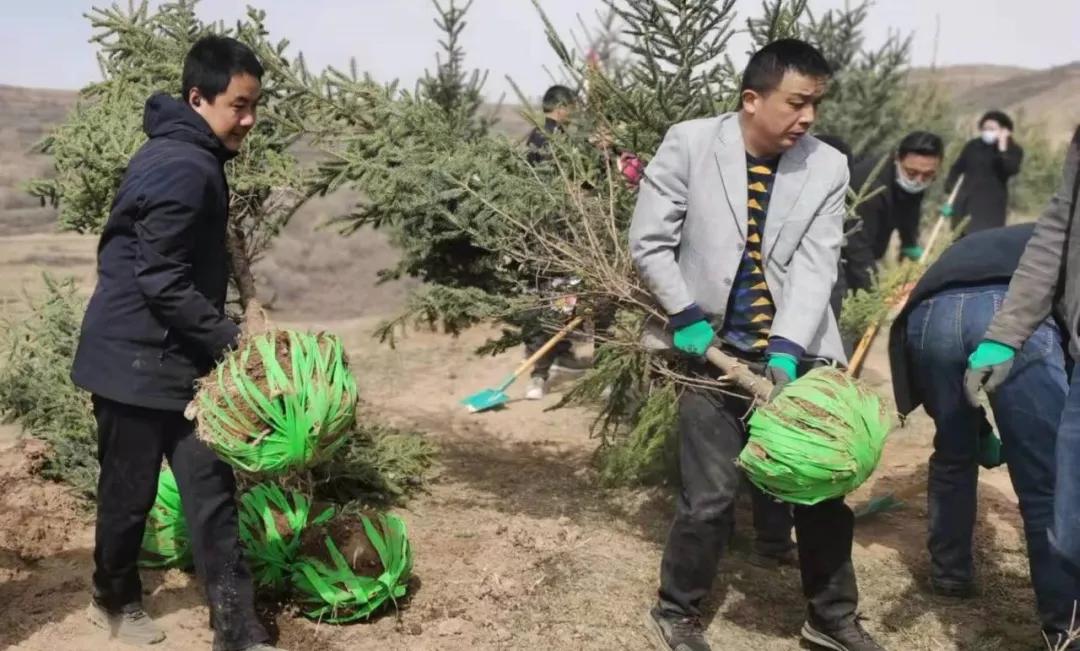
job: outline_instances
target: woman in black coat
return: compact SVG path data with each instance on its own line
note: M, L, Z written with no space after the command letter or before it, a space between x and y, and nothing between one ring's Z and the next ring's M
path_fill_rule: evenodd
M954 227L967 216L971 218L964 233L969 233L1005 225L1008 199L1007 183L1009 178L1019 173L1023 157L1023 150L1011 137L1014 122L1002 111L989 111L979 121L980 136L968 142L951 168L946 183L946 191L951 192L961 174L965 177L953 207L944 209L943 214L954 216Z

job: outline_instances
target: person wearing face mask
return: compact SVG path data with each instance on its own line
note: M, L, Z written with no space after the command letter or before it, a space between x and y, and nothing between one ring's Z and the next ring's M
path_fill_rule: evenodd
M859 256L849 261L846 276L849 290L861 289L870 290L875 262L885 255L894 230L899 232L902 258L918 260L924 252L919 243L919 228L925 192L937 176L944 154L944 145L940 136L924 131L915 131L906 135L900 142L894 155L883 164L880 157L868 157L856 164L852 172L851 186L854 191L870 197L855 208L861 222L861 237L869 246L871 256Z
M965 229L964 234L1005 225L1008 200L1007 182L1011 177L1019 173L1023 158L1023 149L1012 139L1013 121L1003 112L994 110L986 113L978 123L980 135L968 142L951 168L946 183L946 191L950 192L962 174L964 179L954 204L943 206L942 214L953 218L954 228L970 215L970 220Z

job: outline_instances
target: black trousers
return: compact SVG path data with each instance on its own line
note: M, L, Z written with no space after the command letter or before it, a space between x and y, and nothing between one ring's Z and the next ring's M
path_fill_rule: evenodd
M93 402L98 429L98 457L100 464L95 545L94 600L109 611L141 600L141 583L136 565L148 512L154 503L162 457L167 458L175 476L190 533L196 572L205 590L210 609L215 651L235 651L270 639L255 613L253 582L239 543L235 498L236 484L232 469L194 435L193 426L180 412L162 411L122 404L94 395Z
M702 603L711 589L731 526L732 508L740 480L740 471L734 463L747 439L743 420L750 406L746 400L718 393L686 390L680 398L678 419L682 489L662 560L659 600L662 609L676 616L700 616ZM808 614L816 621L829 625L855 616L858 592L851 556L854 522L853 512L838 498L811 507L795 506L794 516L803 592L808 601Z

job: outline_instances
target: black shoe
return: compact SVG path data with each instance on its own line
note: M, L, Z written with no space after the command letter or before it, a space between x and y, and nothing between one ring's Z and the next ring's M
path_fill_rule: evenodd
M710 647L703 637L704 630L700 619L696 617L668 615L662 612L659 608L654 606L646 616L647 624L652 631L656 648L660 651L712 651Z
M964 582L942 581L931 579L930 583L931 591L935 595L953 598L964 599L972 598L976 595L976 591L974 582Z
M803 626L801 633L802 638L818 647L835 651L884 651L884 647L878 644L862 626L858 616L829 626L807 619Z

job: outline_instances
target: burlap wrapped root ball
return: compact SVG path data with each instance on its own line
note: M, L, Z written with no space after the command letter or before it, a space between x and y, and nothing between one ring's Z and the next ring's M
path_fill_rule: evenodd
M298 559L294 564L292 578L293 597L307 617L329 623L345 623L368 618L382 607L405 596L412 565L412 553L403 521L391 514L358 517L342 513L322 525L310 527L304 532Z
M159 475L158 488L154 503L148 515L142 541L139 565L148 568L186 568L192 566L192 548L189 531L181 505L180 496L174 475L170 469L162 468Z
M246 472L276 474L305 467L329 456L341 446L354 426L357 392L355 379L349 369L341 340L334 335L286 330L272 330L247 337L201 382L195 399L198 435L225 461Z
M300 550L302 534L308 527L322 525L335 515L335 508L330 505L313 503L308 497L296 491L286 491L272 484L258 484L245 491L239 498L239 534L253 576L258 587L274 591L282 591L286 589L292 566Z
M790 383L772 402L755 410L749 422L749 441L737 460L753 484L782 501L803 505L810 505L849 494L869 478L877 466L892 423L891 415L882 400L872 391L862 386L839 369L823 366Z

